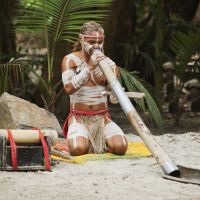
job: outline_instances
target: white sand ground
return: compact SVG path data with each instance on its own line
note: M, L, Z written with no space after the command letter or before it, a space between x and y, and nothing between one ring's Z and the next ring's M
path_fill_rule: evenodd
M102 200L106 199L115 200L126 200L130 199L137 200L200 200L200 186L196 185L180 183L168 180L162 178L163 172L152 156L148 158L128 159L101 161L92 161L85 164L75 164L61 163L55 166L52 172L0 172L0 200L52 200ZM191 132L177 135L171 134L166 134L162 136L156 136L157 140L175 162L177 164L200 169L200 133L194 133ZM133 140L137 137L132 137Z

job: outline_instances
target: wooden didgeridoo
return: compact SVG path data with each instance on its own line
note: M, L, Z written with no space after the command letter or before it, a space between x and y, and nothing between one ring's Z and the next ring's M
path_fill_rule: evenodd
M10 132L11 131L13 138L16 144L36 144L40 142L40 138L39 135L38 130L32 130L16 129L12 130L11 128ZM43 135L44 136L49 136L51 139L51 145L53 145L57 142L58 138L58 134L57 134L56 130L51 129L47 130L49 129L45 130L41 130L41 132ZM8 138L7 130L5 129L0 129L0 137L4 137Z
M138 134L143 140L145 144L149 149L151 152L153 156L161 167L165 174L179 177L180 175L180 171L178 168L156 140L155 139L148 128L146 126L129 99L125 93L120 83L116 78L113 72L105 60L105 58L98 63L110 86L112 90L116 96L122 109L127 117L132 126L134 127ZM95 49L91 57L95 62L96 59L96 54L103 54L99 49Z

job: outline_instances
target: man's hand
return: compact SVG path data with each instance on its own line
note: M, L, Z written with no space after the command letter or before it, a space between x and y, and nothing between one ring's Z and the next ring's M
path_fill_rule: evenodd
M91 56L88 64L90 70L94 70L97 66L97 63L95 59L94 61L92 57Z
M105 55L99 50L100 51L95 51L95 53L93 53L93 54L90 58L88 65L89 65L90 70L94 70L97 66L99 62L105 58Z

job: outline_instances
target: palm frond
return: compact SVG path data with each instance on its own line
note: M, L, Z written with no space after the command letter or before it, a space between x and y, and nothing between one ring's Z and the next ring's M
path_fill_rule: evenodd
M19 31L35 33L42 33L44 38L40 37L45 41L47 50L48 74L48 82L49 86L51 85L53 73L55 48L56 48L57 42L61 40L65 41L74 42L77 40L80 27L84 22L94 20L100 22L108 13L109 7L112 1L112 0L55 0L39 0L35 1L31 0L21 0L17 12L18 14L16 22L16 30Z
M193 55L200 52L200 35L199 33L189 32L187 33L179 33L175 34L172 38L171 44L170 45L171 49L176 56L176 61L178 62L174 62L175 70L176 70L176 74L182 79L188 64L192 56Z
M38 77L40 81L40 85L42 89L42 93L41 95L46 103L46 107L51 104L54 103L57 90L61 84L61 82L56 83L53 79L54 75L54 65L55 49L58 41L64 40L62 41L74 42L78 39L78 35L80 27L84 22L94 20L100 22L108 15L109 7L111 4L112 0L49 0L20 0L16 13L18 13L15 24L16 31L21 32L30 32L36 35L39 35L39 39L45 41L46 46L47 50L47 68L48 76L47 80L41 77ZM27 67L37 76L31 68L31 66Z
M44 31L44 24L46 19L48 28L47 29L49 36L49 41L53 44L61 37L67 41L68 34L66 34L68 31L69 25L75 25L75 27L70 27L70 30L74 30L78 36L78 29L85 21L92 20L98 20L104 18L108 12L108 6L111 4L112 0L104 0L100 1L96 0L48 0L49 1L43 0L34 1L28 0L24 0L19 6L18 13L22 13L18 17L16 22L17 26L17 31L25 30L29 32L36 32L40 31L40 32ZM30 2L32 2L31 7Z
M156 69L156 65L155 61L151 58L151 56L144 52L140 51L140 55L142 60L144 60L145 72L145 73L147 77L150 73L151 75L152 70L155 70Z
M158 107L155 101L152 96L140 81L132 74L126 70L122 68L120 68L120 73L121 79L124 83L126 87L129 91L141 92L145 93L145 101L142 99L139 100L135 100L136 102L142 110L145 110L146 106L144 105L146 104L148 108L150 114L155 121L158 126L158 127L162 128L163 122L162 123L162 118Z

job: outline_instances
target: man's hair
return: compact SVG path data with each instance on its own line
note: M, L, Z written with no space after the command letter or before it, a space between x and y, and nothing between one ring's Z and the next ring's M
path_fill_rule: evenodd
M104 33L104 29L103 28L100 24L95 22L96 21L91 21L84 23L80 28L80 33L86 35L94 31L102 31L100 32Z

